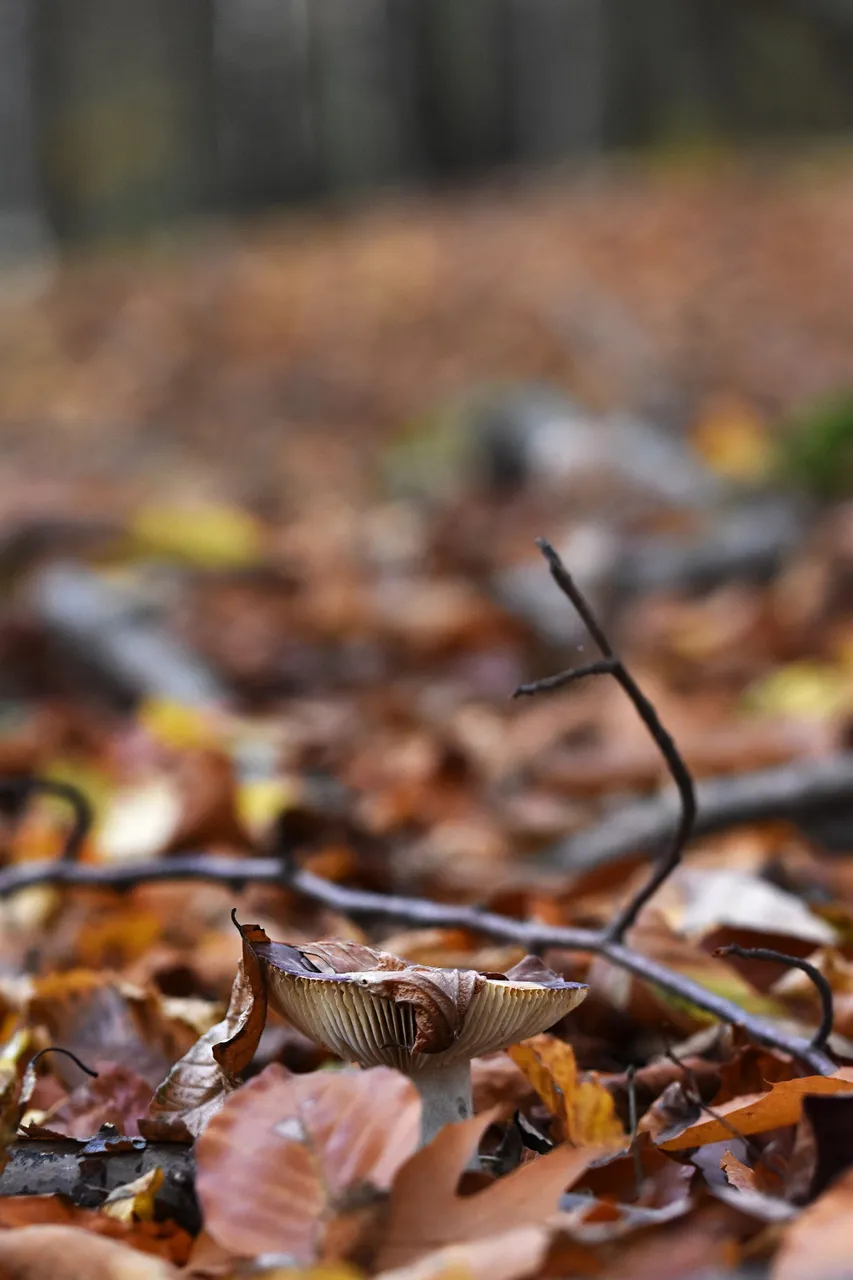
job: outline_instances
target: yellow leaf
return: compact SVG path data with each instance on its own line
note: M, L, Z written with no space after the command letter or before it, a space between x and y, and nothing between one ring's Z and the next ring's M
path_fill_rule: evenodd
M139 552L145 555L155 555L211 569L232 567L255 563L260 557L262 550L262 533L259 525L246 511L224 504L200 504L186 507L144 506L136 511L130 523L130 532Z
M219 743L221 725L217 716L212 712L163 698L157 699L153 698L144 702L139 709L138 720L151 736L164 745L176 749L185 749L215 745Z
M737 481L756 481L768 473L774 456L772 442L765 423L749 405L732 397L714 399L705 409L692 431L692 445L711 469L721 476Z
M113 1219L128 1224L138 1221L150 1222L154 1217L156 1196L165 1179L162 1168L156 1167L135 1180L114 1189L108 1196L101 1207L102 1212Z
M853 683L850 672L834 664L804 661L789 664L773 672L753 685L746 693L744 703L748 710L763 714L820 720L835 715L841 708L850 706L853 701Z
M595 1145L616 1148L626 1145L627 1136L616 1114L613 1097L601 1084L596 1074L582 1075L578 1072L575 1056L571 1046L550 1035L541 1034L509 1049L509 1054L552 1113L560 1122L563 1135L575 1146Z

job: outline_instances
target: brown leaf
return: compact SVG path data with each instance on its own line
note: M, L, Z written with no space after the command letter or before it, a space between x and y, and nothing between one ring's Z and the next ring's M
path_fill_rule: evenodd
M98 1063L110 1063L126 1067L148 1081L153 1090L176 1060L188 1050L195 1037L188 1024L165 1013L159 993L130 987L107 974L82 969L37 980L28 1010L32 1020L45 1026L52 1042L72 1051L87 1065L97 1069ZM54 1069L57 1075L66 1074L63 1065L58 1061Z
M407 967L404 961L386 951L381 951L356 942L336 939L329 939L312 943L308 946L297 949L303 957L307 957L320 972L344 973L359 972L371 970L401 970Z
M147 1113L150 1120L176 1126L197 1137L221 1107L226 1097L237 1085L236 1074L251 1062L264 1027L266 1012L266 988L260 964L252 949L251 942L266 940L266 935L258 925L243 926L243 955L233 984L229 1006L224 1018L200 1037L174 1066L156 1092Z
M829 1094L848 1091L853 1080L853 1068L842 1068L831 1077L813 1076L778 1082L768 1092L744 1096L720 1105L715 1111L721 1119L702 1114L698 1120L677 1134L666 1139L658 1144L662 1150L678 1150L731 1138L733 1127L740 1135L758 1133L797 1123L801 1116L804 1096L808 1094ZM644 1120L639 1127L644 1129Z
M320 1257L329 1223L369 1189L386 1190L400 1165L418 1145L421 1106L414 1084L385 1067L366 1071L321 1072L288 1078L278 1066L271 1066L230 1097L198 1141L197 1186L207 1229L214 1239L237 1255L252 1256L266 1252L285 1252L305 1265Z
M623 1147L627 1142L627 1136L617 1116L613 1097L594 1073L588 1078L581 1078L571 1046L551 1035L541 1034L508 1049L509 1055L525 1075L548 1108L560 1123L562 1133L575 1146L594 1145L611 1149Z
M785 1228L782 1242L771 1272L772 1280L844 1280L851 1272L851 1240L850 1225L853 1212L853 1171L848 1171L792 1222Z
M724 1172L729 1185L743 1191L757 1191L756 1184L755 1171L743 1163L727 1150L720 1161L720 1166Z
M139 1252L118 1240L91 1233L73 1226L45 1225L22 1227L16 1230L0 1232L0 1274L6 1280L97 1280L178 1280L179 1270L160 1257Z
M549 1246L550 1230L544 1225L521 1227L497 1234L458 1244L448 1245L384 1274L385 1280L463 1280L516 1280L520 1277L534 1274L543 1262Z
M428 1054L440 1053L451 1047L460 1034L474 994L485 985L485 979L471 970L439 970L412 965L386 977L372 973L353 979L357 984L367 986L372 994L392 1001L396 1004L410 1004L414 1011L416 1033L410 1051Z
M469 1120L446 1126L429 1145L416 1153L398 1172L392 1187L386 1235L377 1260L379 1270L406 1266L422 1256L450 1245L465 1244L523 1228L544 1228L562 1192L580 1178L594 1159L605 1153L603 1148L590 1146L581 1150L564 1145L518 1169L485 1190L460 1198L455 1191L462 1171L495 1113L489 1111ZM542 1241L532 1232L525 1242L512 1275L525 1274L535 1263Z
M52 1131L76 1138L86 1138L95 1135L103 1124L113 1125L121 1134L140 1136L139 1119L146 1115L152 1098L152 1087L138 1075L124 1067L110 1066L100 1071L96 1078L87 1080L72 1092L57 1110L50 1112L48 1124Z

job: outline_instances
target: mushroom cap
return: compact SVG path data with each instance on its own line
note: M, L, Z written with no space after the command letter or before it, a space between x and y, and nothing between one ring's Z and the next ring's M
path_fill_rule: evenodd
M252 949L265 968L270 1001L294 1026L341 1057L367 1066L388 1065L410 1074L500 1050L552 1026L586 998L586 985L564 981L530 956L506 975L412 965L396 956L357 944L334 941L317 942L301 949L273 942L252 943Z

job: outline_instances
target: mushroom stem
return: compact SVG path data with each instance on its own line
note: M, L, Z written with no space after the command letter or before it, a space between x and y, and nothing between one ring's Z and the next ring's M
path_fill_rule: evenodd
M411 1077L420 1094L422 1103L421 1146L428 1144L446 1124L470 1118L473 1113L470 1059L461 1059L445 1065L441 1064L431 1065L415 1072Z

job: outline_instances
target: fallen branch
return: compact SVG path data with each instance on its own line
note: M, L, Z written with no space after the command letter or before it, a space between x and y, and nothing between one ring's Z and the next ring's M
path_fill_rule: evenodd
M789 1034L769 1021L747 1013L741 1007L620 943L609 941L601 931L523 921L472 907L448 905L418 898L382 894L333 883L305 870L289 868L286 861L275 858L229 858L200 853L120 866L39 862L18 864L0 871L0 899L35 885L67 886L128 890L146 882L201 881L222 884L237 891L247 884L264 883L288 888L354 919L391 919L422 927L454 928L513 943L533 952L551 948L599 955L642 980L727 1022L742 1027L756 1041L792 1054L819 1074L830 1074L837 1069L827 1054L813 1048L808 1040Z
M691 838L709 835L744 824L771 820L806 821L811 817L825 817L833 810L848 815L853 839L853 752L843 752L820 759L807 759L743 775L707 780L697 786L697 813ZM653 852L672 828L678 812L679 799L676 793L669 792L620 807L600 822L556 844L539 856L543 865L567 870L582 871L631 855Z
M110 1192L158 1167L163 1169L164 1179L156 1198L163 1212L188 1230L198 1230L200 1216L193 1189L194 1161L191 1147L176 1143L148 1143L141 1139L122 1139L117 1136L106 1142L93 1141L28 1139L14 1142L8 1149L8 1162L0 1174L0 1196L43 1195L64 1194L76 1205L86 1208L98 1208Z

